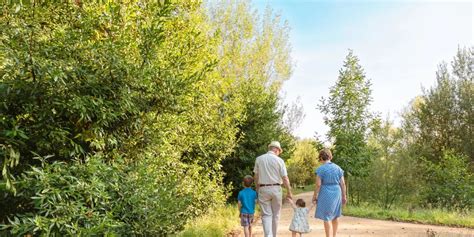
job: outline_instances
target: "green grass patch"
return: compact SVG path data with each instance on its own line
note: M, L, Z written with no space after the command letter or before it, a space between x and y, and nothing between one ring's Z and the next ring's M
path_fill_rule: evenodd
M306 192L314 192L315 186L314 182L313 184L303 186L303 188L299 187L292 189L293 193L293 195L294 195Z
M474 228L474 213L470 212L464 213L439 209L412 209L412 210L400 208L384 209L383 208L371 205L365 205L357 206L347 205L343 210L344 215L376 219L418 223L462 227Z
M201 217L190 223L186 226L184 231L177 235L179 237L220 237L224 236L233 230L238 230L240 226L239 212L236 205L226 205L211 211L211 212L206 215Z

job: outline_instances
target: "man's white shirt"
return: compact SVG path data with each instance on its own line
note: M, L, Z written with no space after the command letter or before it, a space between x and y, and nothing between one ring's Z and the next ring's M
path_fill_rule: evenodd
M254 173L258 174L258 184L282 184L282 177L287 176L287 171L286 166L283 160L271 151L267 152L267 153L257 157L255 164Z

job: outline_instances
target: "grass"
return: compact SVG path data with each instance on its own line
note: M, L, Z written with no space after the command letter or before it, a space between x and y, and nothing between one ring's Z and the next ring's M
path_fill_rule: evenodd
M474 212L463 213L454 211L450 211L442 209L414 209L410 211L410 209L398 207L399 208L386 209L373 205L366 205L356 206L348 205L343 209L343 214L348 216L363 217L373 219L388 220L417 223L461 227L474 228ZM292 190L294 195L301 193L314 191L314 184L307 185L302 188L296 188Z
M184 231L177 235L179 237L219 237L226 236L230 232L234 230L238 230L240 226L237 207L236 205L226 205L216 209L204 216L199 218L186 226Z
M306 185L302 187L304 188L296 188L292 189L292 191L293 195L294 195L306 192L314 192L315 186L314 184L309 184L311 185Z
M419 223L425 224L442 225L460 227L474 228L474 212L463 213L439 209L415 209L411 210L400 208L385 209L371 205L365 205L357 206L347 205L343 210L344 215L384 220L388 220Z

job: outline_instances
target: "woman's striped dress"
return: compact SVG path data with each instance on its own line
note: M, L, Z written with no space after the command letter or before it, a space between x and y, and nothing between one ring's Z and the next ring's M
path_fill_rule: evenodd
M340 181L343 176L344 172L339 166L331 162L327 162L329 163L324 164L317 169L315 173L321 178L321 187L319 192L315 217L321 219L325 221L330 221L341 216L342 197L341 192Z

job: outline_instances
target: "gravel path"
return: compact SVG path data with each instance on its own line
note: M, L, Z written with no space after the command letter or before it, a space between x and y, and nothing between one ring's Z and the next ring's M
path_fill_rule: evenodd
M393 237L397 236L422 237L474 237L474 229L462 228L456 228L441 226L408 223L389 221L376 220L345 216L340 218L339 226L338 237L360 237L364 236L379 237ZM281 237L291 236L291 233L288 229L292 219L293 211L288 204L284 204L281 215L278 231L278 237L283 236ZM324 230L322 221L311 217L309 220L312 232L302 236L324 236ZM260 219L253 225L253 237L263 237L263 231ZM303 198L308 203L310 203L312 192L297 195L293 198Z

